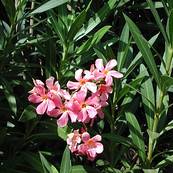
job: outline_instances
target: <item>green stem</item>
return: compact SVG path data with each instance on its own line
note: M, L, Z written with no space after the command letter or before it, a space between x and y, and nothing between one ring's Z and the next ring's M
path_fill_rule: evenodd
M158 104L157 102L156 108L156 112L155 112L153 125L152 132L157 132L157 130L159 122L162 109L161 109L164 97L166 93L164 91L160 90ZM169 45L167 52L166 67L166 71L169 76L171 75L172 71L172 66L173 54L173 50ZM148 165L150 168L151 161L152 163L152 157L154 149L154 146L157 139L152 139L154 138L149 137L148 150L148 155L147 157Z

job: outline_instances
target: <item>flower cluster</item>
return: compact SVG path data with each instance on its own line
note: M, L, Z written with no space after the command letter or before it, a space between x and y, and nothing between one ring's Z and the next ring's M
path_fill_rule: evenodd
M73 123L77 122L81 122L84 124L90 123L91 127L96 119L104 117L103 108L108 105L107 101L110 93L112 93L113 78L121 78L124 76L122 74L114 70L112 70L117 64L116 60L110 60L104 67L102 59L97 59L94 64L92 64L89 70L78 69L75 73L75 81L68 81L67 86L68 90L61 89L59 82L55 81L54 77L50 77L50 78L46 80L45 84L40 80L33 80L34 84L34 88L30 91L28 99L30 102L38 104L36 110L37 114L42 115L46 113L48 116L53 117L57 119L57 125L60 127L65 127L70 120ZM100 145L100 143L95 142L101 140L100 136L96 134L96 137L90 139L90 135L86 132L79 138L76 131L70 135L75 136L75 142L73 142L73 145L69 144L69 149L73 152L77 149L79 154L83 155L87 155L88 159L93 160L98 152L97 153L97 144ZM84 144L76 145L81 142L81 140ZM96 149L93 153L92 147ZM71 139L69 135L68 141Z
M88 132L85 132L81 134L80 135L79 130L74 130L74 132L69 134L68 133L67 143L69 146L69 150L70 148L71 152L77 154L75 155L79 155L86 156L88 160L94 161L93 160L95 159L96 155L102 153L103 151L103 146L100 142L101 140L101 136L99 135L95 135L94 137L90 138L90 136Z

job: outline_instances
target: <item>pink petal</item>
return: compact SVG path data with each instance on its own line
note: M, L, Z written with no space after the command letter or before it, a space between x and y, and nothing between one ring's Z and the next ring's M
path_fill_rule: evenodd
M54 109L51 111L47 111L47 115L51 117L57 117L61 114L63 113L59 110L61 109Z
M44 86L44 83L40 80L36 79L35 81L33 78L33 82L35 86L41 85L39 86Z
M60 96L58 95L54 95L54 98L53 96L52 100L54 103L56 107L60 108L62 105L62 101Z
M47 108L48 104L46 100L45 100L37 106L36 110L37 114L43 115L45 112Z
M81 88L80 87L80 83L78 82L77 82L68 81L67 86L70 90L77 89Z
M103 109L98 109L97 112L98 112L98 116L102 119L104 118L104 114L102 110Z
M113 80L111 76L109 75L107 75L105 79L107 85L110 86L113 84Z
M93 96L89 97L88 98L86 101L87 105L97 105L99 101L99 97L96 95L91 95Z
M51 89L53 86L54 81L54 77L51 77L46 80L46 85L48 89Z
M108 75L110 75L116 78L122 78L123 76L123 74L117 71L113 70L111 71L110 72L109 70Z
M102 139L103 138L99 135L95 135L92 139L95 141L101 141Z
M87 119L88 115L85 108L83 109L78 113L78 117L77 118L79 122L83 122Z
M45 90L44 86L38 85L40 86L35 87L35 92L40 95L42 96L46 94L46 88Z
M84 132L82 135L82 140L83 142L87 142L90 138L90 134L88 132Z
M101 143L97 142L96 143L96 149L95 147L96 153L98 153L99 154L103 152L103 145Z
M80 69L76 71L75 74L75 79L78 81L80 81L81 77L82 79L82 74L83 70L81 69Z
M85 85L89 91L90 90L93 94L94 93L97 91L97 87L96 84L91 82L87 82Z
M113 59L114 60L111 60L107 63L105 68L106 70L110 70L116 66L117 65L117 61Z
M87 94L88 93L82 90L78 91L76 94L76 98L79 103L80 103L84 102Z
M95 61L95 65L98 70L102 71L104 68L103 64L103 60L102 59L98 59Z
M71 111L68 111L68 113L70 117L72 124L74 121L75 123L77 119L77 115Z
M48 111L52 111L55 107L55 104L52 100L48 99L47 102L48 107L47 108Z
M68 117L67 112L64 112L61 116L57 121L57 125L60 127L63 127L67 125L68 121Z
M29 94L28 100L33 103L38 103L42 102L42 98L39 96L35 94L31 94L30 96Z
M68 91L64 90L61 89L60 93L61 97L62 97L67 100L70 100L71 98L71 96Z
M95 159L96 155L96 150L92 149L93 150L89 150L87 153L88 159L92 161Z
M97 113L96 109L90 106L87 106L87 109L88 115L90 118L94 118L97 114Z

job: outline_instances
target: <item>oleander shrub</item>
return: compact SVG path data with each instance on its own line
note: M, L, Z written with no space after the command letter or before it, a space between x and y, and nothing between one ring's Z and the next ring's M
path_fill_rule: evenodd
M33 0L0 0L0 7L0 131L0 173L103 173L161 173L173 171L173 126L172 105L173 79L172 75L173 61L173 0L167 0Z

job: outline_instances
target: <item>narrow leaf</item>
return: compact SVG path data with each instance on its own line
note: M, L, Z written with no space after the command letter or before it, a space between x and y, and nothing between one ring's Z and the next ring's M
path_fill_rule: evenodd
M125 19L128 24L129 28L136 43L143 56L144 59L151 73L154 77L159 87L160 87L161 83L160 85L160 78L157 68L156 64L154 60L154 56L153 56L151 51L148 45L148 42L146 41L137 27L134 23L128 16L124 15L125 17Z
M61 5L69 1L67 0L51 0L47 2L42 5L33 11L31 14L41 13L56 7Z
M154 113L155 102L155 98L154 91L151 78L150 78L147 70L145 66L142 64L140 67L140 73L143 73L144 76L148 78L141 84L142 101L145 111L146 118L147 120L148 127L151 131L153 125Z
M132 140L134 144L137 148L138 149L138 153L143 162L144 162L146 158L145 147L144 141L141 131L139 124L136 118L133 113L129 112L127 112L125 113L126 117L126 121L127 120L130 131L131 137L132 135Z
M71 163L70 156L70 152L68 148L68 145L64 151L61 163L60 169L60 173L71 173Z

